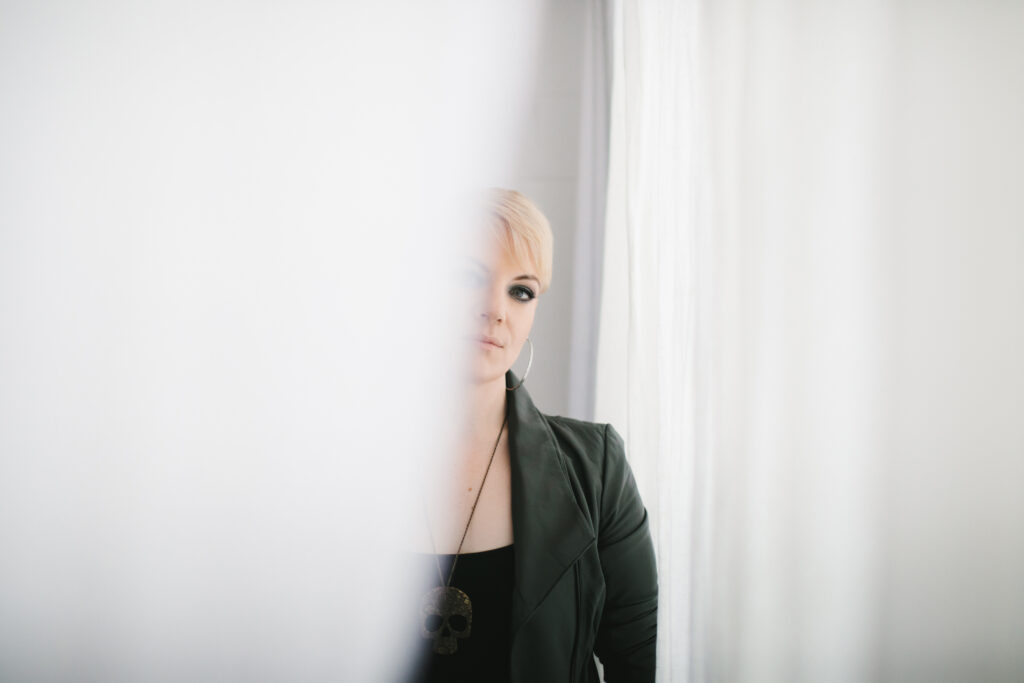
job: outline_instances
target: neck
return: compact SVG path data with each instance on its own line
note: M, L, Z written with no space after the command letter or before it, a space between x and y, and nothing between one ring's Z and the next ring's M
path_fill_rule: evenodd
M467 404L466 421L464 425L463 440L469 447L474 448L481 442L493 444L496 439L505 419L506 403L511 398L506 396L505 377L502 375L494 380L472 384L469 388L466 397Z

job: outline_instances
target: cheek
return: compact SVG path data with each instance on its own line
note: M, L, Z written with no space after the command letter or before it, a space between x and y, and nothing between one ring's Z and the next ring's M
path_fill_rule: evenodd
M521 315L516 320L515 334L519 342L525 342L526 337L530 334L534 321L536 309L536 301L525 307Z
M529 336L532 328L533 318L533 314L523 317L517 320L512 335L511 343L508 349L510 356L514 358L517 355L526 347L526 340Z

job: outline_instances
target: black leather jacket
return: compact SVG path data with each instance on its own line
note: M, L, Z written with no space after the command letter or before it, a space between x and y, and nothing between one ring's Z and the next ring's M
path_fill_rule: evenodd
M592 654L598 654L608 683L651 682L655 679L658 586L654 551L646 512L624 453L623 439L611 426L539 413L523 386L509 393L509 439L511 463L511 495L516 574L512 608L511 641L511 679L513 683L590 683L599 681ZM511 371L505 377L510 387L519 381Z

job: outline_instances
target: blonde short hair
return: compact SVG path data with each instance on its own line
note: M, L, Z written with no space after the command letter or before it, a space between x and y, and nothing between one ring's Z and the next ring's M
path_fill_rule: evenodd
M537 270L536 274L540 281L540 293L546 291L550 285L552 276L553 238L548 220L535 204L522 194L514 190L493 188L488 191L487 204L491 218L490 225L499 244L518 261L524 264L532 264Z

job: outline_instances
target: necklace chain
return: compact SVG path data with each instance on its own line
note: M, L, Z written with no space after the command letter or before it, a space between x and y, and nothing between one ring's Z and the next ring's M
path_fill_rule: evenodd
M437 565L439 579L444 587L449 588L454 573L456 564L478 503L485 483L508 419L508 410L506 404L505 416L482 480L473 504L457 550L452 562L447 581L445 581L439 558L436 552L436 546L433 536L425 501L424 502L424 513L426 518L428 530Z

